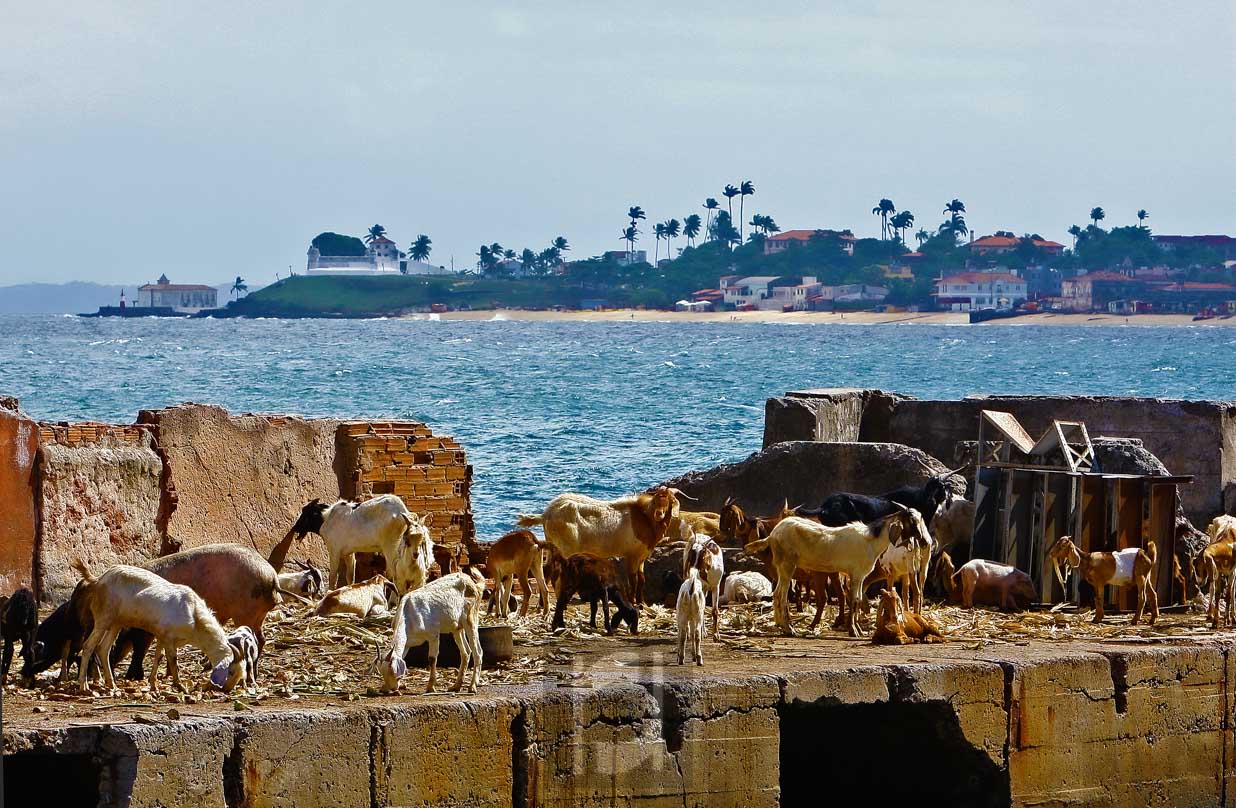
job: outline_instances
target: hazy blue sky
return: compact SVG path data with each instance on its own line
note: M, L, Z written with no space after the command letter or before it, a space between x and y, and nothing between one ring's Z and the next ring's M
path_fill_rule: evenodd
M218 282L238 274L261 283L302 264L309 239L323 229L358 234L379 221L403 247L422 231L432 236L435 263L469 264L480 242L541 247L557 234L568 236L577 257L617 248L626 207L640 203L653 221L688 215L726 183L750 178L758 188L746 211L772 214L782 227L849 227L864 235L878 232L870 207L884 195L931 227L949 198L963 198L976 230L1036 231L1059 240L1096 204L1106 207L1109 223L1129 223L1143 206L1157 232L1236 232L1236 14L1232 0L1164 2L728 2L618 5L587 2L310 4L89 2L0 3L0 283L40 280L144 281L165 271L176 280Z

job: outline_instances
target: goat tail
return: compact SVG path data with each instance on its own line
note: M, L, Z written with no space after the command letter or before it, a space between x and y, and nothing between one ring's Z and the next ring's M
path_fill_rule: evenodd
M83 583L84 581L87 585L95 583L96 577L91 572L85 563L81 558L75 558L71 563L72 568L81 576Z
M544 515L518 514L516 522L519 527L529 528L537 526L543 526L544 522Z
M487 582L486 577L474 566L470 566L468 572L472 578L483 590Z
M743 549L747 554L756 554L764 551L768 549L769 541L768 537L763 537L746 544Z
M1150 562L1152 566L1157 564L1157 548L1155 543L1153 540L1149 540L1143 550Z

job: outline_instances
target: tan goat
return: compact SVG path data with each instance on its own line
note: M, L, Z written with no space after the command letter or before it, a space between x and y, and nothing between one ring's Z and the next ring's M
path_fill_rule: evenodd
M1154 541L1148 541L1145 549L1129 548L1114 552L1100 552L1082 553L1069 536L1063 536L1053 544L1048 553L1062 588L1066 588L1061 566L1078 569L1083 579L1095 589L1095 623L1103 622L1103 588L1108 585L1116 587L1134 586L1137 597L1137 605L1132 624L1138 623L1148 603L1150 608L1149 623L1153 624L1158 616L1157 594L1151 578L1157 559L1157 550Z
M547 544L538 540L532 532L526 529L516 529L505 534L490 547L486 560L486 571L494 579L494 592L487 611L492 612L496 602L500 618L509 614L509 600L515 578L519 579L525 596L518 612L521 617L526 616L533 591L529 578L530 573L535 580L536 590L540 595L541 612L547 617L549 612L548 602L549 594L543 567L543 550Z
M1194 573L1200 588L1209 590L1209 613L1212 629L1217 629L1219 625L1221 598L1226 594L1228 606L1225 624L1233 624L1233 602L1236 595L1236 549L1236 518L1228 516L1219 516L1208 526L1207 533L1213 542L1201 552L1194 561Z
M904 610L896 592L885 588L881 593L876 627L872 640L873 644L902 645L915 642L932 643L945 641L938 624L921 614Z

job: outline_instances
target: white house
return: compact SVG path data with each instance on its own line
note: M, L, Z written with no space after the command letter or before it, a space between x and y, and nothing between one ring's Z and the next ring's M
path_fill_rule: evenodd
M943 278L936 282L936 289L932 294L941 308L957 311L968 311L992 308L1005 310L1014 308L1028 298L1028 285L1024 279L1006 272L965 272Z
M814 276L804 276L799 284L776 285L771 288L771 293L759 308L780 311L803 311L810 308L810 299L819 294L823 287Z
M364 256L323 256L317 248L311 244L307 252L306 273L310 275L343 275L348 276L401 274L400 262L407 256L399 250L395 243L384 236L379 236L368 243Z
M136 307L170 307L182 312L191 313L206 309L217 308L217 289L211 286L196 284L172 284L164 273L155 284L146 284L139 287Z
M777 280L779 276L754 276L742 278L735 276L725 276L720 279L720 288L723 294L724 303L740 307L750 305L759 307L759 303L769 297L772 283Z

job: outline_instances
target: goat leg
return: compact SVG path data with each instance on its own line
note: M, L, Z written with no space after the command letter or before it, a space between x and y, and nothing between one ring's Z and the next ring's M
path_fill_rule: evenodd
M429 678L426 693L435 693L436 681L437 663L439 648L440 635L435 632L430 637L428 641L429 671Z

